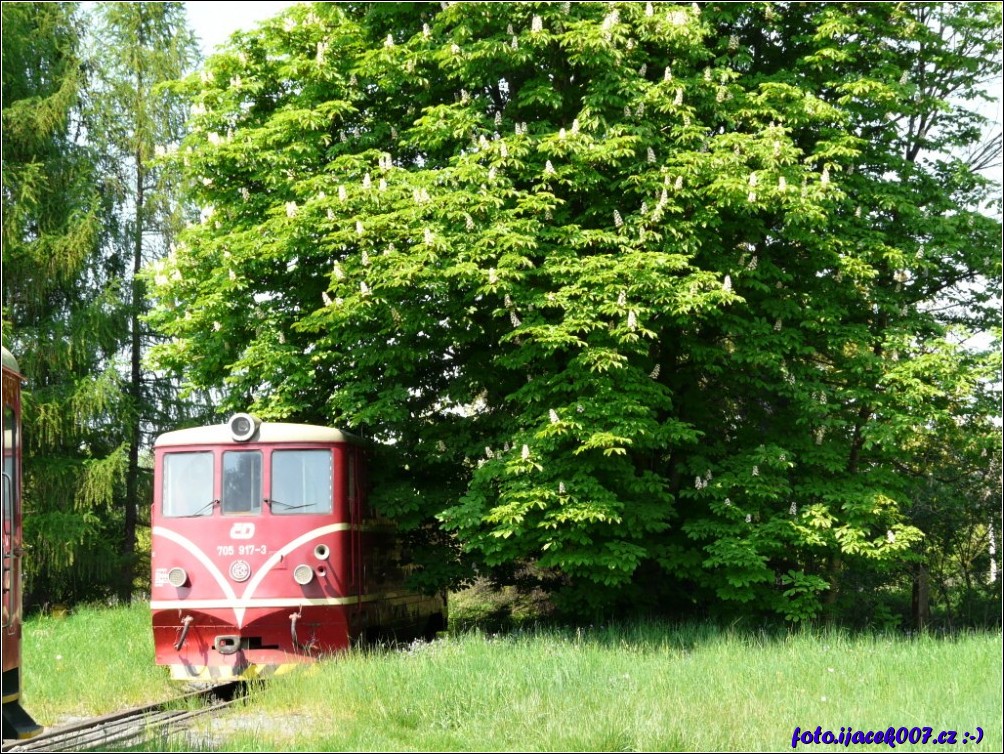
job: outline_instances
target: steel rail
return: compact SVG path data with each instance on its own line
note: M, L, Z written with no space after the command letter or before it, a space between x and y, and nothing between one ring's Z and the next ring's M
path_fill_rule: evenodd
M3 742L2 752L44 752L79 751L142 738L149 738L158 732L207 714L215 713L231 704L236 698L240 684L231 682L196 691L161 702L141 706L49 729L38 736L25 741L9 740ZM200 700L210 702L193 710L180 707Z

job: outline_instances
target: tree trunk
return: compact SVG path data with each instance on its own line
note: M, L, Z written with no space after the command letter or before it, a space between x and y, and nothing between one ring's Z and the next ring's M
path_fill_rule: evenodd
M142 375L141 367L142 349L140 314L143 301L142 283L139 277L143 259L144 195L144 173L141 149L136 150L136 193L130 309L130 379L128 390L130 400L129 421L129 442L122 553L123 558L123 576L119 597L125 602L131 602L136 563L136 533L138 518L139 472L139 448L141 439ZM141 92L141 73L137 72L138 87Z
M825 612L825 619L827 623L832 623L835 619L837 615L837 602L840 592L840 576L843 569L843 561L839 551L834 553L830 560L827 576L829 584L829 588L823 601Z
M914 573L912 595L912 613L914 627L919 631L925 631L930 618L929 595L929 576L926 563L917 563Z

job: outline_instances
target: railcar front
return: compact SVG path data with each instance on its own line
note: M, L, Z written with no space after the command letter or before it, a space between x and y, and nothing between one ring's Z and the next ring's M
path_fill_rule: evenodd
M169 666L174 679L201 681L257 677L282 672L296 664L347 647L361 607L360 522L363 491L359 483L364 448L358 438L328 427L262 422L242 413L224 425L176 431L161 435L155 443L155 491L152 515L152 615L157 664Z

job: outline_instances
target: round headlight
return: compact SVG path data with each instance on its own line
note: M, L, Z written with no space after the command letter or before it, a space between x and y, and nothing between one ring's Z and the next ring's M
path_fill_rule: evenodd
M301 564L296 567L293 572L293 578L300 586L305 585L311 582L314 576L313 568L305 564Z
M257 431L261 421L256 417L247 413L237 413L232 416L229 421L229 427L234 441L239 442L245 442L251 439Z
M327 559L330 553L328 546L324 544L318 544L314 549L314 554L317 559L322 561Z
M178 567L173 567L168 574L168 580L171 585L177 588L185 586L188 582L188 575L184 568Z

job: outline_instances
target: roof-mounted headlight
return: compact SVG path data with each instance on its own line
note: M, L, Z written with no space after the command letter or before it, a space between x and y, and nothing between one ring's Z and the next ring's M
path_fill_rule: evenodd
M261 422L257 417L247 413L236 413L230 419L228 423L234 441L239 442L248 442L257 432Z

